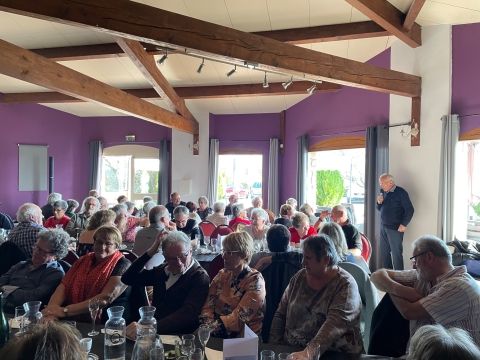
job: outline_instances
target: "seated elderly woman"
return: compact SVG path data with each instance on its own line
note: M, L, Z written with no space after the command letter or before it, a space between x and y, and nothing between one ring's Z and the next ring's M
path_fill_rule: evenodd
M268 220L268 215L266 211L260 208L254 208L251 213L251 225L244 227L243 231L247 232L252 238L254 241L255 248L258 252L258 250L263 250L266 246L266 234L269 228L267 224Z
M407 360L451 359L474 360L480 359L480 350L471 337L465 330L453 327L448 329L438 324L434 325L425 325L419 328L411 338L407 358Z
M108 200L104 197L102 196L100 196L97 198L99 202L99 210L108 210L109 208Z
M88 196L90 197L85 198L82 204L80 212L75 214L71 219L65 229L72 237L76 237L80 232L86 228L88 220L99 208L99 201L94 197Z
M224 269L220 270L211 283L207 299L201 313L200 318L201 323L207 324L213 329L212 336L225 338L236 337L243 329L244 324L248 325L255 333L260 334L262 329L263 309L265 298L265 282L260 272L247 266L253 253L253 240L246 232L236 232L227 235L222 244L223 248Z
M70 218L74 216L75 212L79 206L79 202L74 199L68 199L67 202L68 207L65 213L65 215L69 217Z
M235 204L231 207L232 215L232 221L231 219L228 225L233 229L236 230L238 224L251 225L251 223L248 219L246 215L246 211L244 208L243 204L239 203L236 204Z
M70 217L66 216L65 213L68 207L67 201L61 200L57 200L53 205L54 210L54 215L50 217L45 221L44 226L46 228L55 228L60 227L65 229L70 220Z
M94 239L93 236L96 230L102 226L108 225L111 226L115 226L115 221L116 215L114 211L110 210L100 210L93 214L90 218L86 230L82 231L79 237L79 256L82 256L89 252L93 250Z
M314 213L314 208L313 210L312 206L307 203L304 203L299 209L299 211L304 213L304 214L308 216L310 225L313 226L318 220Z
M332 241L334 245L341 262L348 262L353 263L359 266L368 274L370 274L370 270L367 263L365 261L361 256L356 256L351 253L348 248L344 233L342 229L338 224L333 222L329 222L324 224L319 233L322 233L329 236Z
M206 220L211 222L217 226L222 225L227 225L228 223L228 219L224 214L225 208L225 204L222 202L218 202L214 203L213 208L214 213L206 217L205 221Z
M274 223L276 224L280 224L285 226L288 228L292 226L292 220L291 220L295 213L295 212L291 205L287 204L283 204L280 208L280 217L276 219L275 219Z
M121 297L127 287L120 281L121 277L130 265L130 261L126 259L118 249L122 241L121 231L112 226L105 226L98 229L94 235L94 251L83 256L76 261L55 291L43 313L48 318L66 318L75 317L85 320L89 319L89 300L94 298L99 300L102 307L108 306L114 302L120 305L125 305L125 296Z
M273 319L270 334L270 342L306 347L301 351L292 353L292 359L316 359L328 350L332 350L347 353L360 354L363 350L362 338L360 330L360 320L361 300L355 280L349 273L337 266L339 260L332 241L324 234L316 236L311 236L303 242L304 267L290 281L288 286L283 295Z
M189 211L187 207L182 205L180 205L174 208L173 215L176 226L176 229L186 234L192 240L199 236L201 244L203 244L203 234L201 230L198 226L197 222L189 217Z
M29 301L42 301L42 303L46 303L60 282L64 275L64 271L61 265L57 261L67 255L70 236L63 229L51 229L39 231L31 260L22 261L10 268L8 272L0 276L0 287L4 289L5 307L7 311L12 312L15 306L20 306Z
M198 206L197 213L200 217L202 221L206 219L209 215L213 214L213 209L209 207L209 203L208 199L204 196L200 196L198 200Z
M189 211L189 216L190 218L195 220L198 225L202 220L198 214L197 212L198 208L197 204L191 201L187 202L186 205L185 205Z
M314 227L310 226L308 217L302 212L297 212L292 219L292 227L288 228L291 234L291 243L298 247L297 243L298 244L303 240L312 235L316 234Z

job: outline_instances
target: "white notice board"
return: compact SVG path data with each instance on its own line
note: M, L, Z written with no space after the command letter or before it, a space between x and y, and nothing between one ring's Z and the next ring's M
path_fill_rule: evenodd
M19 191L47 191L48 169L48 145L28 145L18 144L19 150L19 180L18 185Z

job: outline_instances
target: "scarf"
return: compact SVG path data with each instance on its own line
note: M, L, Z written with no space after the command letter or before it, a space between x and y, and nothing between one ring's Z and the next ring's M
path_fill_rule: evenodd
M91 298L101 293L109 279L116 265L123 255L120 251L116 251L113 255L100 262L96 262L95 253L90 253L78 259L62 280L62 283L65 287L65 304L75 304Z

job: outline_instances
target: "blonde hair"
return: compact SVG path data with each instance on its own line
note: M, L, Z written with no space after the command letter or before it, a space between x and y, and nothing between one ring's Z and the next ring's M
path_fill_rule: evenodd
M109 238L113 240L117 244L117 248L119 248L122 242L122 235L120 231L120 230L113 226L101 226L101 227L97 229L93 235L94 242L98 239L104 239Z
M231 233L224 238L222 245L225 250L230 251L239 251L241 256L241 257L245 259L247 264L249 263L251 259L254 252L253 239L248 233L244 232L235 232Z

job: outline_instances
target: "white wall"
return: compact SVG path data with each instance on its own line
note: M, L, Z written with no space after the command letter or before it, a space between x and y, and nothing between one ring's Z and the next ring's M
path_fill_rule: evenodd
M400 133L401 127L390 128L389 158L389 171L395 178L397 184L403 187L408 191L415 209L415 213L405 235L404 242L404 259L406 268L411 267L411 263L408 259L412 254L411 243L422 234L437 234L438 179L440 160L441 132L441 116L449 114L451 106L451 26L446 25L423 27L422 38L423 45L415 50L398 40L392 45L391 60L391 69L422 76L421 128L421 138L419 147L410 147L410 138L401 137ZM390 125L410 121L411 103L410 98L390 95Z
M192 145L193 143L193 135L176 130L172 130L172 191L176 191L180 193L183 201L198 201L198 197L207 193L208 170L209 138L209 113L205 111L197 111L193 114L199 123L200 141L200 148L199 155L193 155Z

